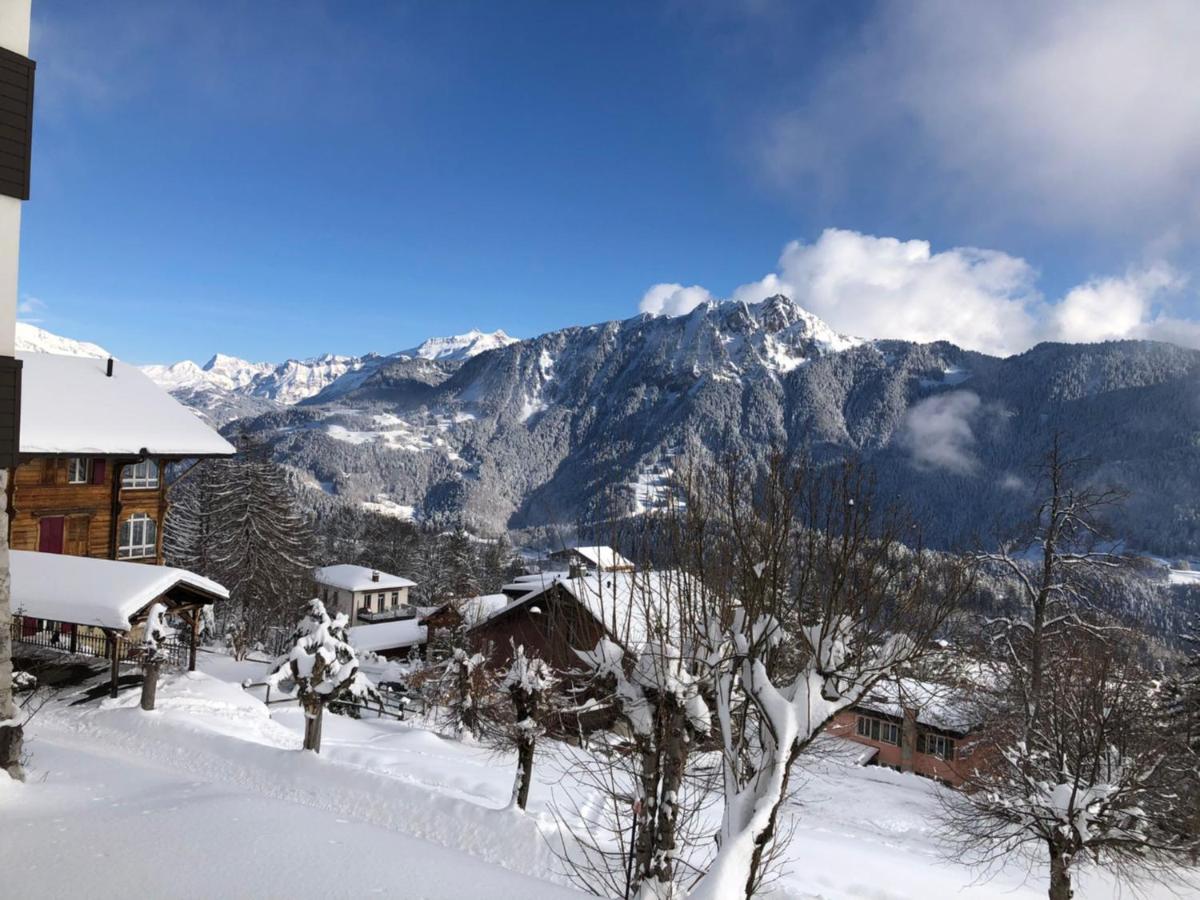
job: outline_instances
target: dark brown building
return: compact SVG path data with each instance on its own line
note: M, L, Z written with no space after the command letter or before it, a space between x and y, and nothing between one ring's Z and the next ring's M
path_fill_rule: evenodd
M233 446L134 367L106 359L19 353L23 366L19 463L9 483L8 499L10 548L161 564L163 524L168 506L164 466L180 459L233 455Z

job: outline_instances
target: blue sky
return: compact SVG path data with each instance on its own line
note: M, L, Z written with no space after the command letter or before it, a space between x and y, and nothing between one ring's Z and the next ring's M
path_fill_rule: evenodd
M52 331L93 341L136 363L205 358L217 350L254 359L402 349L432 335L500 328L519 336L649 311L673 315L706 298L756 298L781 288L843 330L870 336L948 338L994 352L1015 352L1040 339L1163 338L1200 345L1195 282L1200 146L1200 14L1188 3L1062 5L915 2L903 4L533 3L84 2L35 0L32 56L39 61L32 200L25 205L21 273L24 317Z

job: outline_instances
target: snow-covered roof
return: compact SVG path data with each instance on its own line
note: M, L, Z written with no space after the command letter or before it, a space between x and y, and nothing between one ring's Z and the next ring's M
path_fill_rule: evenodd
M661 633L669 638L679 629L678 600L686 588L687 575L671 570L648 570L639 572L603 572L572 578L562 573L543 573L521 576L503 587L505 591L518 595L510 603L480 621L480 625L503 614L529 604L550 588L560 585L566 590L605 627L614 639L630 648L642 646L651 633Z
M112 377L106 375L107 360L40 353L17 353L23 363L20 438L20 452L28 454L139 455L144 449L149 455L187 457L233 455L235 448L204 422L133 366L114 360Z
M314 569L313 578L320 584L335 588L354 592L369 591L384 591L415 586L416 583L406 578L366 567L349 564L340 564Z
M591 565L601 570L606 570L626 568L633 568L633 563L608 546L583 546L581 547L571 547L557 553L551 554L552 558L572 553L577 554L583 558Z
M461 617L466 628L471 628L503 609L509 604L510 598L506 595L501 593L473 597L451 601L452 605L456 608Z
M857 708L880 713L897 718L903 718L903 711L906 706L915 711L918 724L946 731L965 733L979 724L978 718L973 712L963 691L952 686L909 678L882 680L876 684L866 698L856 704Z
M348 631L350 642L357 650L365 652L376 652L414 646L424 643L427 638L427 628L415 618L411 618L374 624L366 624L352 627Z
M211 600L228 599L229 593L222 585L182 569L169 567L29 551L10 552L11 568L11 605L14 613L44 619L122 630L130 629L130 618L160 597L176 588L186 587Z

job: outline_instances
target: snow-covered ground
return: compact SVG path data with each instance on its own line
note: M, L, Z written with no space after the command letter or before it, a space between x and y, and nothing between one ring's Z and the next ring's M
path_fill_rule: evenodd
M159 709L149 714L137 708L137 691L86 706L47 705L29 726L30 778L24 786L0 781L0 897L139 897L517 897L533 899L576 896L545 838L556 830L550 807L552 790L571 789L568 748L551 747L551 759L539 761L527 815L508 809L514 765L511 757L441 737L417 723L326 716L321 756L300 751L303 718L289 703L267 707L238 685L245 679L261 680L265 665L204 654L201 673L172 676L159 687ZM936 837L938 786L915 776L850 766L831 757L808 762L796 778L802 786L790 810L795 828L775 897L895 900L959 897L1028 900L1046 895L1041 875L1014 865L988 882L943 857ZM1081 900L1104 900L1119 895L1111 884L1092 876L1077 893ZM1156 900L1180 895L1156 887L1147 892Z

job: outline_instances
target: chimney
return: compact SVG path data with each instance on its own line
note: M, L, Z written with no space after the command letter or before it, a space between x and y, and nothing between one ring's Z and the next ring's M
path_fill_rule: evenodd
M573 561L569 563L568 578L575 579L583 578L585 574L585 568L579 561Z
M371 574L371 580L374 582L379 582L380 578L380 574L377 570L373 570Z
M107 358L106 371L106 377L112 377L114 365L114 361L112 357Z

